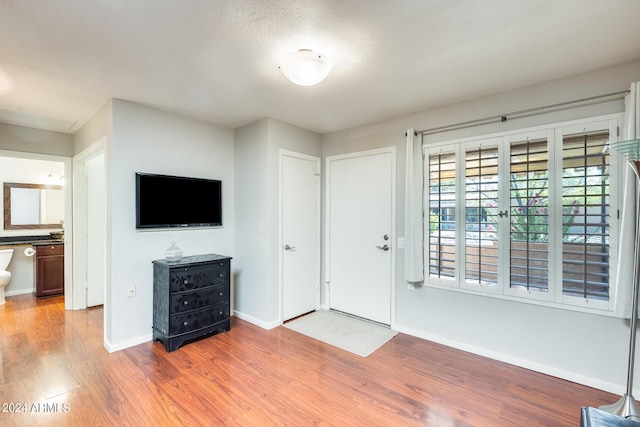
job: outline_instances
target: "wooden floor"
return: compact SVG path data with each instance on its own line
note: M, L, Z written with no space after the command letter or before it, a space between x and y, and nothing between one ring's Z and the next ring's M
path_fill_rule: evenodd
M0 308L0 401L5 412L0 412L0 425L111 426L215 426L219 425L260 426L280 425L301 426L578 426L581 405L595 406L614 402L617 397L607 393L401 334L365 359L319 342L282 327L267 331L235 318L232 330L185 346L169 354L160 343L147 343L109 355L103 347L102 330L103 309L64 311L62 297L35 301L29 294L10 298Z

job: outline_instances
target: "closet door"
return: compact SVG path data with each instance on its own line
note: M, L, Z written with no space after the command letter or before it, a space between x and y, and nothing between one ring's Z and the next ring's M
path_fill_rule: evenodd
M320 158L287 151L281 151L281 206L280 210L281 230L281 270L283 321L317 309L319 305L320 258Z

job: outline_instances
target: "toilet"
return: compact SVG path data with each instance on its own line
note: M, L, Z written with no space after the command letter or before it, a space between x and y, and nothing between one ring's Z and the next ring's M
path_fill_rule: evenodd
M11 273L8 271L6 271L11 260L14 250L12 249L0 249L0 305L5 304L5 288L8 284L11 278Z

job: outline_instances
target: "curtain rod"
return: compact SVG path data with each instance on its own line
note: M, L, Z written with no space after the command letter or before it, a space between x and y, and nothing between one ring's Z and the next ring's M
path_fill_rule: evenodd
M428 135L448 131L461 129L482 124L486 124L498 121L505 122L512 116L517 116L514 118L526 117L541 113L547 110L552 110L571 105L609 98L615 99L622 98L631 91L626 90L606 94L593 96L576 100L522 110L512 112L458 123L449 125L432 128L420 131L416 131L416 134Z

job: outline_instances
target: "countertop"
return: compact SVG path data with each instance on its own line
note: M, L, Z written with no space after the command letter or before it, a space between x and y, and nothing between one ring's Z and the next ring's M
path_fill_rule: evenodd
M39 235L37 236L14 236L0 237L0 246L27 245L31 245L36 246L40 245L63 244L65 240L59 239L54 239L48 235Z
M34 242L30 242L32 246L44 246L58 244L64 244L64 240L58 239L50 239L46 240L42 239L44 240Z

